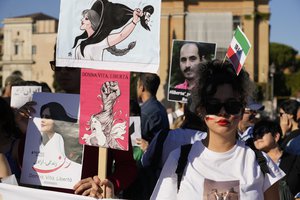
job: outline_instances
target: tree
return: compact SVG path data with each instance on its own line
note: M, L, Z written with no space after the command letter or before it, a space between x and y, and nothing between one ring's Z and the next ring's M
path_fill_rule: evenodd
M284 44L274 43L270 43L270 63L274 63L276 67L276 71L282 71L287 68L294 67L296 60L296 56L298 53L299 52L289 46Z

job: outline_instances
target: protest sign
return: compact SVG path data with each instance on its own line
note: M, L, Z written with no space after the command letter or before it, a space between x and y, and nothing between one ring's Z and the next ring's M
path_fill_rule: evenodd
M141 131L141 123L140 116L131 116L130 119L130 125L129 129L131 140L132 146L138 146L140 145L137 145L136 140L138 138L142 138Z
M217 46L215 43L202 42L196 41L173 40L171 60L169 75L168 94L168 100L173 101L186 103L189 96L192 88L196 83L199 77L197 76L199 75L198 71L201 70L201 63L210 60L215 59Z
M3 200L18 200L16 199L25 200L42 200L40 199L47 200L95 200L95 198L94 197L90 197L78 195L59 192L44 190L40 189L36 189L25 187L12 185L1 183L0 184L0 199Z
M122 150L128 150L129 105L130 72L123 72L100 70L86 69L82 69L81 74L81 84L80 107L80 136L79 140L81 144L103 147Z
M58 34L56 54L56 62L57 66L77 67L99 69L123 71L128 71L149 72L156 73L159 67L160 31L161 0L149 0L145 1L139 0L95 0L61 0Z
M42 91L42 87L40 86L12 86L11 95L11 107L15 108L19 108L25 104L27 102L31 101L33 93L37 92L41 92Z
M30 185L45 186L72 189L75 184L81 179L82 163L82 156L83 146L79 144L78 140L79 130L77 120L79 104L79 95L71 94L49 93L33 93L33 101L37 102L37 105L33 107L36 111L29 120L26 136L24 154L21 177L21 183Z

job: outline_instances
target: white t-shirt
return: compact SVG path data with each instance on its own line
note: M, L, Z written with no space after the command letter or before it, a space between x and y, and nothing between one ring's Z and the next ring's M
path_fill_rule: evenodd
M285 175L283 171L279 169L275 163L268 157L264 154L267 160L267 164L270 169L270 174L263 174L258 164L253 150L248 147L241 141L237 141L237 144L229 151L221 153L214 152L206 148L202 143L202 141L197 141L192 147L188 158L188 162L181 183L179 190L177 194L177 174L175 173L178 163L178 159L180 155L180 148L173 151L166 162L160 176L153 193L150 199L188 199L207 200L219 198L224 199L260 200L264 199L264 193L269 187L280 179Z
M106 37L105 39L98 43L86 45L84 49L84 58L83 55L81 53L80 49L80 45L76 46L75 51L75 59L80 59L97 60L102 61L103 59L103 55L104 49L108 48L109 46L107 39Z
M182 145L195 143L195 142L203 139L206 138L207 134L206 132L202 132L197 130L177 128L178 129L170 130L168 134L167 132L168 135L162 145L163 145L160 167L162 167L166 161L170 153L174 150ZM156 134L155 136L148 147L146 152L144 153L141 161L143 166L146 167L150 166L152 161L153 154L154 154L157 141L159 134Z

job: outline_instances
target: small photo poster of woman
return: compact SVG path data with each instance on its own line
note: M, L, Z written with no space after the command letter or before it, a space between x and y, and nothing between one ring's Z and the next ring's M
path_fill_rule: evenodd
M146 72L156 73L159 67L160 33L161 0L65 0L61 0L58 33L56 52L56 62L58 66L75 67L110 70Z
M25 184L51 187L72 189L75 184L81 179L83 145L79 144L78 140L79 134L78 114L79 106L79 95L71 94L49 93L33 93L33 99L37 104L33 107L36 111L29 120L26 136L21 178L21 183Z
M129 134L129 116L130 80L130 72L110 71L105 70L83 69L81 71L81 84L80 107L80 136L79 141L81 144L121 150L128 150Z

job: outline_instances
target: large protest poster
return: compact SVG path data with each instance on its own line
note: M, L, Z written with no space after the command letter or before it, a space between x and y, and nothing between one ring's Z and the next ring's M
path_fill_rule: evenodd
M160 28L161 0L66 0L61 0L58 34L56 52L56 66L89 68L109 70L124 71L151 72L156 73L159 67Z
M81 144L124 150L128 150L129 114L130 80L130 72L123 72L89 69L81 69L81 84L80 107L80 136L79 140Z
M51 191L39 189L35 189L26 187L24 187L13 185L8 184L0 183L0 199L3 200L55 200L95 200L95 198L93 197L89 197L81 195L78 195L60 192Z
M78 140L79 130L78 118L79 102L79 95L71 94L49 93L33 93L33 101L37 102L37 105L33 107L36 111L33 116L29 121L26 136L24 154L21 177L21 183L26 184L71 189L81 178L83 145L79 144Z
M171 101L186 103L189 96L190 96L192 87L196 84L199 74L199 70L201 70L201 63L214 59L215 59L217 46L216 43L212 43L195 41L173 40L171 59L170 69L169 73L168 96L168 100Z

